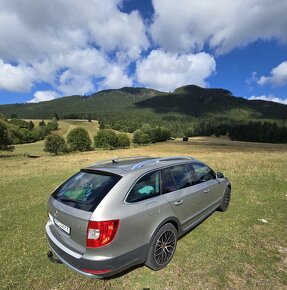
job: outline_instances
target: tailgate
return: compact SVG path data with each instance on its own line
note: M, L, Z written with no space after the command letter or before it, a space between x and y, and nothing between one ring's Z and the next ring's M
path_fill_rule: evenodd
M85 253L86 245L86 235L88 223L90 217L93 212L90 212L71 207L58 201L51 196L48 203L48 212L50 221L49 228L54 237L63 245L69 249L81 255Z

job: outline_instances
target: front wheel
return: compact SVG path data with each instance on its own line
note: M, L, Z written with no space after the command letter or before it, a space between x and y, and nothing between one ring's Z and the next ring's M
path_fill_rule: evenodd
M147 260L145 265L152 269L157 271L167 266L171 260L175 251L177 242L177 231L175 227L170 223L168 223L161 227L154 237L151 243L149 251Z
M230 203L231 195L231 188L228 186L226 189L220 205L218 208L219 211L225 212L228 208Z

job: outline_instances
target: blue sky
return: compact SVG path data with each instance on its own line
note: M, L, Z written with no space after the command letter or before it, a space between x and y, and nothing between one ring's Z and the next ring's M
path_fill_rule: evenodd
M271 100L287 104L287 20L286 16L287 0L277 0L275 5L267 0L240 0L236 1L218 0L180 0L176 1L170 0L137 1L127 0L88 0L84 2L75 0L36 1L28 0L0 1L0 104L34 102L44 101L73 94L88 95L102 89L119 88L125 86L143 86L165 91L172 91L177 87L189 84L195 84L204 87L217 87L229 89L235 95L247 98Z

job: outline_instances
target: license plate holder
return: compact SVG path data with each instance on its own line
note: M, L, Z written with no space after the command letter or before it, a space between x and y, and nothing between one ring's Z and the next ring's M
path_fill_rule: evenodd
M71 228L65 225L56 219L54 217L54 223L62 230L66 233L70 235L71 231Z

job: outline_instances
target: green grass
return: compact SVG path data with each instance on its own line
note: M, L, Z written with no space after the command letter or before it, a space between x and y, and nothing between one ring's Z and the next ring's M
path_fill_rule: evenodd
M161 143L127 150L97 151L78 153L55 157L47 155L37 159L18 157L0 158L0 191L1 197L0 220L0 274L1 288L6 289L139 289L147 288L154 289L287 289L287 236L286 231L287 209L287 145L278 145L234 142L220 138L192 138L190 142L174 141ZM51 263L46 257L48 249L44 229L47 218L47 200L53 189L80 168L91 164L98 160L128 155L145 155L156 156L179 155L191 155L207 163L215 169L224 172L232 181L232 199L230 209L225 213L215 212L199 226L179 240L175 255L168 267L158 272L154 272L145 267L139 267L121 276L107 280L92 279L77 274L60 264ZM268 220L267 224L260 222L262 218Z

